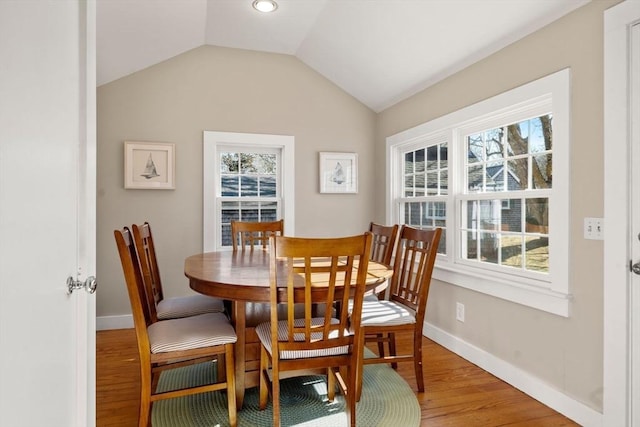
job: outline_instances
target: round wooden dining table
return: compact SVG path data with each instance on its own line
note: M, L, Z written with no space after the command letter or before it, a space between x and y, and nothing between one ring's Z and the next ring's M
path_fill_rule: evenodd
M238 408L242 407L245 389L245 334L240 332L246 329L246 302L270 302L270 270L269 251L258 249L255 250L210 252L192 255L185 259L184 273L189 280L189 286L195 291L202 294L224 299L232 302L232 319L238 335L235 356L236 386L236 397ZM380 293L387 287L387 279L392 276L392 269L388 266L372 261L368 261L366 293ZM286 298L284 290L280 298L283 302Z

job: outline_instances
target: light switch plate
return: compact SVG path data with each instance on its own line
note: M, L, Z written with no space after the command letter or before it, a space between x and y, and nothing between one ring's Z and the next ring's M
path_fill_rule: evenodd
M584 238L594 240L603 240L604 233L603 224L604 223L603 218L584 218Z

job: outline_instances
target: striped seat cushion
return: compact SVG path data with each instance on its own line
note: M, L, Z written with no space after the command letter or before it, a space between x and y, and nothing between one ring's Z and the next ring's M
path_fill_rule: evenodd
M331 347L326 349L316 350L288 351L283 351L280 356L280 359L287 359L306 358L319 357L333 355L346 354L349 350L348 346L340 346L338 347ZM271 325L269 321L258 325L255 330L261 342L269 353L272 354L271 337ZM286 320L278 322L278 336L279 340L286 340L288 336L288 322ZM320 325L324 324L324 318L313 318L311 322L312 326ZM304 319L297 319L293 322L296 327L300 327L304 326ZM334 331L330 336L337 337L339 331ZM320 339L323 333L312 334L312 336L317 335ZM332 319L332 323L338 323L338 319ZM305 339L301 335L300 340Z
M414 313L410 310L401 305L391 301L385 300L363 300L361 323L362 326L376 326L395 325L412 324L416 322Z
M221 313L209 313L196 316L158 321L148 327L148 334L152 353L159 353L173 351L186 350L233 343L237 341L235 330L225 315Z
M162 299L157 305L157 316L159 320L179 318L208 313L220 313L224 311L223 300L199 294L195 294L187 296Z

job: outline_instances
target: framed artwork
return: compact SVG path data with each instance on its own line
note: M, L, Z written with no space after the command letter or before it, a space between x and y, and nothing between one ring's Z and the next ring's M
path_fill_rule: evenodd
M320 184L320 193L357 193L358 176L357 165L357 153L334 152L320 152L319 172Z
M126 189L175 189L175 144L169 143L145 142L139 142L125 141L124 170L124 181Z

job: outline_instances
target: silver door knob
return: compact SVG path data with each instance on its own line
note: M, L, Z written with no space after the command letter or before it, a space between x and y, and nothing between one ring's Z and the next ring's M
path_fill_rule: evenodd
M68 294L74 293L72 292L77 289L82 289L84 288L87 292L91 294L95 293L97 286L97 279L93 276L89 276L84 282L77 280L73 279L73 276L68 276L66 284L67 282Z
M640 262L636 263L631 265L631 271L636 274L639 275L640 275Z

